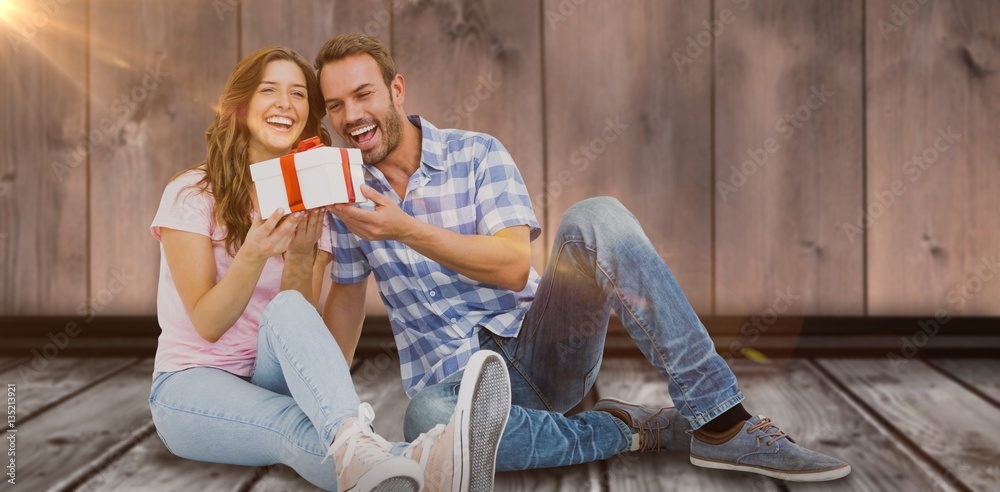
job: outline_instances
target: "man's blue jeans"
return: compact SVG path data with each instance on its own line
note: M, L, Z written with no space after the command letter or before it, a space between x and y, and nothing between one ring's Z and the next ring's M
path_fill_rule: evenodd
M713 343L672 275L632 214L615 199L603 197L585 200L568 209L557 231L551 256L517 338L505 338L480 330L481 349L494 350L506 358L511 376L513 405L497 458L497 471L555 467L605 459L630 449L632 433L624 423L607 413L590 411L567 417L563 415L579 403L594 384L601 364L611 308L617 313L628 332L648 360L668 381L670 396L680 412L696 429L743 400L732 371L715 351ZM411 401L403 424L407 441L449 419L456 402L461 372L419 392Z

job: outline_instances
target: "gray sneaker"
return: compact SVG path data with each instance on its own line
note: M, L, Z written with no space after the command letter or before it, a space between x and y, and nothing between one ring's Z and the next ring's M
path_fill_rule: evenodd
M850 465L840 460L800 446L773 424L769 418L756 416L748 420L737 434L727 441L719 444L711 444L703 441L696 437L692 437L690 461L694 465L707 468L751 472L783 480L798 482L811 482L832 480L847 476L851 470Z
M654 410L613 398L605 398L598 401L592 410L606 412L621 420L631 428L638 442L634 444L632 451L646 452L651 451L681 451L688 452L691 446L690 425L679 413L674 407L659 408Z

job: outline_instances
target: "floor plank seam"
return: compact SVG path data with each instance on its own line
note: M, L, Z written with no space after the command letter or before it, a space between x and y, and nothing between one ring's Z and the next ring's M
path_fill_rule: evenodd
M28 358L20 358L12 361L6 364L0 364L0 372L4 372L12 369L28 361Z
M123 440L106 451L86 465L75 471L67 478L58 483L49 489L50 492L63 492L76 491L94 477L102 473L142 441L155 433L155 427L151 419L149 420Z
M953 472L945 467L922 449L911 439L860 397L838 378L814 359L806 359L806 366L814 370L834 388L846 401L854 406L857 412L874 423L876 427L887 433L913 457L915 462L923 462L936 472L938 481L963 492L973 492L973 490L956 478L952 480L947 477L954 477Z
M18 419L18 424L21 425L37 417L71 399L87 391L97 385L125 371L141 362L145 358L137 358L131 362L111 371L103 376L80 387L73 391L38 408L30 414Z
M956 383L971 393L990 403L995 407L1000 408L1000 402L978 388L944 368L935 363L931 359L921 358L920 360L947 378Z

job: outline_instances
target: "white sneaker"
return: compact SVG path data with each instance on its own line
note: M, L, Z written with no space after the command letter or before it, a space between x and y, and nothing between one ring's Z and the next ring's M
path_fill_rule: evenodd
M368 403L361 403L359 407L358 417L347 420L341 427L328 449L326 459L332 457L336 465L338 490L342 492L366 492L370 491L389 492L417 492L422 488L423 474L421 467L411 459L391 455L390 451L392 447L385 439L374 433L371 424L374 418L374 411Z
M506 365L501 357L495 352L482 350L473 355L465 368L454 413L447 425L440 424L417 438L404 450L403 455L419 462L424 471L424 487L428 492L480 492L493 490L495 466L497 448L509 415L511 399L510 383Z

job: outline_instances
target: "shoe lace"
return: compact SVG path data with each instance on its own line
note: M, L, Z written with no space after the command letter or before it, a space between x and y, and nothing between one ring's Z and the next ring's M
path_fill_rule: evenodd
M768 437L772 438L766 442L767 447L782 438L786 438L790 439L786 433L777 428L770 418L765 417L761 417L758 422L747 429L747 433L751 434L760 429L763 433L756 436L758 446L762 438Z
M636 426L639 439L639 447L638 451L642 452L646 452L660 449L660 438L662 427L660 421L655 418L662 410L661 409L642 422L638 422Z
M321 463L334 456L340 448L347 446L344 461L338 465L339 475L344 473L355 457L362 463L371 464L381 461L390 456L391 445L383 438L375 433L371 425L374 418L374 412L370 404L365 402L359 405L358 418L341 430L334 442L329 446L326 455Z
M421 466L425 465L429 457L433 445L436 440L445 430L445 424L439 424L426 432L421 434L405 448L402 454L403 456L411 459L416 449L419 448L422 450L419 462Z

